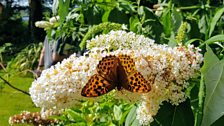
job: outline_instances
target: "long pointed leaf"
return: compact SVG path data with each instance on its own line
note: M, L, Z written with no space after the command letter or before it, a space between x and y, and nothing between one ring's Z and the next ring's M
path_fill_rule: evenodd
M136 106L132 106L134 107L132 108L127 116L125 123L125 126L130 126L132 124L136 117L136 111L137 107Z
M164 31L164 32L167 37L170 36L172 29L172 22L171 11L168 7L168 9L166 9L162 16L161 20L163 25Z
M220 34L215 36L214 36L205 41L201 46L200 44L200 47L206 44L211 44L215 42L224 42L224 35Z
M210 38L212 34L212 33L214 30L217 23L217 22L220 18L224 12L224 8L220 8L216 13L212 19L210 26L209 35Z
M58 13L60 18L60 22L63 23L67 15L69 10L70 0L59 0L59 8Z

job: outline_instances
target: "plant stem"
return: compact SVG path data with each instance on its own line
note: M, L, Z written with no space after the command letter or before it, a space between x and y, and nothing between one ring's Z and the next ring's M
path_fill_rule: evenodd
M195 125L193 126L200 126L201 124L202 119L203 115L203 106L204 102L205 90L204 81L204 77L201 73L201 78L199 90L198 97L199 99L198 104L198 108L195 118L196 118L195 121Z
M189 6L187 7L182 7L176 8L180 10L184 10L197 9L202 7L200 6Z
M29 96L31 95L27 92L15 87L2 77L0 75L0 77L4 82L5 83L14 89L27 95Z

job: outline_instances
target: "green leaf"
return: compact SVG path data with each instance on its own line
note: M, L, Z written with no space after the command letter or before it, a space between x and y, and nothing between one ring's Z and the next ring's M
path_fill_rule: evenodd
M212 33L214 30L218 20L220 19L224 12L224 8L223 7L221 8L217 11L212 19L210 26L209 34L209 38L212 34Z
M206 15L202 15L202 16L198 23L199 28L201 33L206 34L208 27L207 21L208 23Z
M211 44L215 42L224 42L224 35L220 34L215 36L214 36L210 38L203 43L203 45L206 44ZM202 45L201 44L201 46L202 46Z
M107 10L103 15L102 18L102 22L108 22L108 18L110 14L111 10Z
M196 39L191 39L186 42L185 45L188 45L196 41L203 41L201 39L195 38Z
M131 126L141 126L141 124L140 124L138 119L135 118L135 119L132 124Z
M71 109L67 109L69 110L66 110L67 116L69 120L76 122L84 122L86 121L82 118L81 114Z
M212 125L213 126L223 126L224 118L224 116L222 116L222 117L215 121Z
M190 101L188 98L186 101L182 103L177 106L175 106L173 113L171 126L193 126L194 122L194 117L193 113L191 109Z
M180 27L182 22L183 22L182 14L180 12L176 11L176 9L174 6L172 10L172 16L171 14L172 18L172 22L173 30L175 32L177 32L179 28Z
M136 117L136 111L137 107L135 106L134 105L127 116L125 123L125 126L130 126L132 124Z
M165 102L161 107L155 118L156 122L155 120L152 124L154 126L160 125L165 126L193 126L194 124L194 117L193 113L191 109L190 101L188 98L186 101L182 103L177 106L173 106L169 103Z
M111 122L108 126L117 126L115 124Z
M173 47L177 46L178 43L176 41L174 32L171 32L169 39L168 37L169 42L168 40L168 46Z
M83 38L80 44L79 45L82 50L84 50L86 47L86 41L92 38L94 35L99 34L104 31L108 31L105 33L107 33L112 30L118 30L122 29L122 25L117 23L103 22L105 23L101 23L95 26L94 26L90 29L89 30Z
M137 11L140 16L144 15L145 11L144 13L144 8L145 7L141 6L137 9L139 10Z
M137 26L139 22L138 16L133 16L129 19L130 29L131 31L136 32L137 32Z
M172 30L172 22L171 11L169 8L164 10L166 11L164 13L163 11L162 19L161 19L164 30L164 32L167 38L168 37L169 37Z
M204 55L204 64L202 68L201 67L201 72L204 73L206 73L207 69L212 66L214 66L218 61L219 63L219 60L217 56L213 53L211 48L207 45L206 48L207 51Z
M134 5L129 1L121 0L120 2L119 0L119 5L118 6L119 10L123 10L127 13L132 13L136 12L135 9L136 6Z
M113 113L114 111L114 116L115 120L119 121L121 119L122 115L122 111L121 108L122 110L122 105L119 106L115 105L114 104Z
M69 10L70 0L59 0L59 8L58 13L60 18L60 22L63 23L67 15Z
M119 121L119 125L120 125L124 124L126 116L128 115L129 111L125 111L122 116L120 120Z
M204 74L206 89L206 95L205 99L204 106L202 125L210 125L213 123L224 114L224 71L224 60L219 60L212 51L209 46L206 47L207 51L205 54L204 67L203 65L202 72L203 76Z
M77 122L79 123L72 123L65 125L68 126L87 126L86 123L82 122Z
M140 21L136 24L137 32L138 34L142 34L151 38L155 38L153 39L158 42L161 40L161 35L163 32L163 26L160 21L159 19L151 9L145 6L140 6L138 9L138 17Z

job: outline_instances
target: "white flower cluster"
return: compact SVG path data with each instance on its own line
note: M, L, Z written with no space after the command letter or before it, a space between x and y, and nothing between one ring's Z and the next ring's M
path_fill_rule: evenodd
M64 109L48 109L46 110L42 109L40 113L40 117L43 119L47 119L51 116L60 115L66 110Z
M116 31L112 31L107 34L100 35L90 40L87 40L87 49L91 50L94 47L98 47L102 48L103 47L116 50L119 49L142 49L142 47L149 47L154 44L154 40L147 38L142 35L138 35L132 32L127 32L120 30Z
M58 22L60 18L59 16L54 16L56 17L52 17L48 20L50 21L37 21L35 22L35 26L41 28L49 29L55 26L53 25Z
M41 116L40 112L35 112L23 111L23 112L17 115L11 116L9 119L9 123L10 125L17 124L27 124L25 125L30 124L42 126L45 125L54 125L59 123L59 121L55 119L43 119Z
M141 103L137 111L137 117L140 121L141 124L148 124L153 121L152 117L156 115L159 109L159 105L161 105L163 101L168 101L173 104L177 105L182 102L186 99L185 89L187 88L188 84L187 80L191 78L195 77L200 68L200 64L202 63L203 59L202 55L199 53L199 49L195 48L190 45L186 48L187 47L180 46L172 48L164 45L154 45L152 48L144 51L145 53L142 54L144 57L142 61L136 62L136 66L140 66L138 70L142 72L143 76L144 74L148 80L153 82L151 91L143 96L145 100ZM137 65L141 63L143 65Z
M37 21L36 23L35 21L35 26L41 28L47 28L52 27L52 24L50 22L46 21Z
M100 60L107 55L113 55L117 56L121 54L129 55L134 60L137 69L151 85L151 92L143 94L137 94L122 90L122 93L115 91L119 98L125 98L128 100L133 100L141 98L142 102L137 110L137 117L141 124L148 124L153 121L153 117L157 114L159 108L163 101L167 101L177 105L186 99L185 90L188 85L187 80L195 76L200 68L200 65L203 60L202 56L199 52L200 50L190 45L188 47L180 46L172 48L165 45L154 44L152 40L130 32L128 33L121 31L113 31L108 34L97 37L88 42L87 46L91 49L88 53L88 56L82 56L77 58L75 54L52 67L44 71L40 77L32 83L30 90L31 97L36 106L47 109L54 108L67 108L77 103L78 100L83 99L81 95L81 91L91 76L97 73L96 67ZM120 48L118 50L111 52L105 51L112 49ZM99 48L101 43L102 48ZM95 42L96 47L93 46Z
M78 58L77 59L75 54L70 56L70 58L66 59L52 67L43 71L40 77L32 83L32 87L31 85L30 90L31 97L36 106L39 107L46 109L55 108L66 108L78 102L81 98L81 90L83 86L87 83L89 76L93 75L93 73L97 64L97 63L96 59L89 57L88 58L84 56Z

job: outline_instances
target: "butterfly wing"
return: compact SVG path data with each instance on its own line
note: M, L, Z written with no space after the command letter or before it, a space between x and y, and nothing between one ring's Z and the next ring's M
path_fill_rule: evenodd
M125 74L129 75L132 71L136 71L136 69L134 61L130 56L126 55L120 55L118 56L119 60L120 66L124 68L123 69L125 73Z
M141 73L136 70L135 64L133 59L129 56L125 55L120 55L119 58L120 64L118 68L119 74L119 81L121 84L117 87L122 87L132 92L145 93L149 92L151 90L151 86L149 84L145 79Z
M87 83L83 88L81 94L82 96L89 97L95 97L100 96L107 93L116 87L115 86L113 83L111 83L104 78L99 75L100 74L96 74L94 75L89 79Z
M136 71L137 72L134 72L130 75L128 76L126 84L125 82L124 85L121 86L128 90L132 92L145 93L149 92L151 89L151 87L147 81L146 79L145 81L145 79L141 73Z
M97 72L98 74L93 75L88 81L87 83L82 90L81 95L87 97L96 97L107 93L116 87L117 81L117 69L118 63L119 61L117 57L111 55L109 56L103 57L102 59L97 66Z
M116 56L110 55L111 56L107 56L102 59L97 66L97 70L98 74L108 80L108 81L117 82L117 68L118 66L119 60Z

